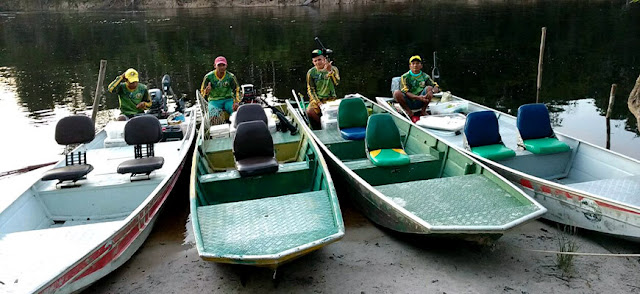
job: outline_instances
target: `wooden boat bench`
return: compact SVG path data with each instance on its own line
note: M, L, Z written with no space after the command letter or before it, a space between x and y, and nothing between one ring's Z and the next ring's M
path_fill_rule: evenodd
M312 178L313 171L307 161L297 162L281 164L278 171L275 173L251 177L245 177L241 178L239 173L235 170L208 174L199 177L199 188L202 192L216 198L214 199L202 199L203 203L212 204L231 202L296 193L300 191L310 191L314 185ZM251 198L245 198L252 194Z
M210 166L215 169L226 168L231 168L235 167L232 152L233 138L215 138L217 139L207 140L204 149L205 154L211 163L215 163L215 166ZM301 138L301 134L291 135L288 133L277 132L271 134L272 136L277 161L281 162L291 160L292 154L296 154Z
M441 160L434 156L426 154L409 154L410 164L396 167L377 167L367 158L344 161L345 165L368 182L377 185L399 182L411 181L429 179L439 177L438 173L441 165Z
M341 135L337 128L335 129L315 130L314 133L322 143L326 145L329 150L334 154L343 160L356 159L366 157L365 148L365 144L363 140L352 140L344 139Z

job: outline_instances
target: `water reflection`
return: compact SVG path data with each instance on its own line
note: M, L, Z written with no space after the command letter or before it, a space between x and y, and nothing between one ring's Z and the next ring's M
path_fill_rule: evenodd
M217 55L225 55L229 61L229 69L244 83L251 83L259 87L273 87L277 96L288 97L292 88L304 93L305 72L311 67L309 52L316 46L312 39L318 35L327 46L335 50L334 59L342 74L339 94L358 92L371 98L389 94L390 79L408 70L407 57L418 53L429 60L433 51L438 51L441 85L455 94L513 114L519 105L534 101L540 27L548 26L547 47L541 96L544 102L561 105L587 97L594 98L594 118L605 114L610 83L617 83L619 96L626 98L638 73L637 62L640 58L640 28L636 21L640 16L640 6L608 1L528 1L523 3L470 1L431 1L427 3L412 3L358 6L350 5L317 8L309 7L275 7L159 10L145 12L0 14L0 77L3 81L3 110L17 113L23 127L18 133L41 138L41 153L55 156L48 136L34 134L37 125L53 130L51 123L61 115L86 110L92 105L100 59L108 60L105 84L131 66L140 72L141 82L156 88L164 74L171 75L175 92L191 98ZM620 97L614 108L613 118L623 121L627 130L635 130L635 120ZM118 104L116 96L102 97L101 111L115 109ZM9 145L8 154L19 152L21 148ZM431 72L431 60L423 68Z

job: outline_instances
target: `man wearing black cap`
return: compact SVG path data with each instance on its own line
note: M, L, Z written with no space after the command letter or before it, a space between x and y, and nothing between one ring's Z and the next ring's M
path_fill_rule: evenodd
M400 89L393 92L393 98L401 105L404 110L415 123L421 115L426 115L426 109L433 96L433 93L439 92L439 87L437 83L431 79L429 75L421 71L422 67L422 61L419 55L414 55L409 60L410 70L401 76ZM414 117L412 109L421 109L420 115Z
M335 100L337 96L336 94L335 87L339 84L340 80L339 72L337 67L332 66L332 62L327 62L326 53L319 49L317 49L312 51L312 62L314 65L307 73L306 79L307 83L307 88L310 102L307 110L307 114L314 129L321 129L320 119L321 113L320 105L328 101Z

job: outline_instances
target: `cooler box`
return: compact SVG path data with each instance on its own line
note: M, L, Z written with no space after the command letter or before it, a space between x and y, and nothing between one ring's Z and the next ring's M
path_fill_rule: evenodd
M430 103L429 108L432 114L444 114L459 113L468 111L468 102L439 102L435 103Z
M230 124L222 124L220 125L214 125L210 127L210 138L226 138L230 137Z
M120 147L127 146L127 144L124 139L124 129L127 122L125 121L111 121L105 126L105 130L108 137L104 140L104 148L116 147Z

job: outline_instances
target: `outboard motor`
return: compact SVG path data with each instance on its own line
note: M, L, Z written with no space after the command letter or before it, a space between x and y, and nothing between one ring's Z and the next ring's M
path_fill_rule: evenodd
M166 104L166 100L160 89L149 89L149 93L152 104L151 108L146 113L151 114L159 118L166 118L168 109Z
M253 84L243 84L242 86L241 84L242 96L242 102L245 103L257 103L256 94L255 88L254 88Z
M185 103L183 99L183 98L178 99L173 91L172 87L171 86L171 79L169 75L165 74L162 79L162 93L164 94L165 100L165 104L166 102L167 97L172 96L176 103L176 112L184 112Z

